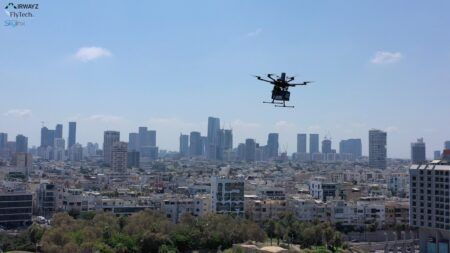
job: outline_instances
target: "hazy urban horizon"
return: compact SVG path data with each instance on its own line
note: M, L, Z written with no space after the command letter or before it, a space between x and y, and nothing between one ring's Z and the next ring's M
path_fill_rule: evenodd
M162 150L179 152L179 134L188 134L193 131L199 131L203 136L207 136L207 116L203 122L191 122L176 118L152 118L148 120L149 124L135 124L123 117L116 116L96 115L92 115L88 117L76 116L78 117L69 117L66 122L62 122L48 123L42 120L36 129L31 129L30 125L26 126L27 132L23 131L19 128L11 131L0 131L7 133L10 140L14 139L16 135L22 134L28 137L28 144L30 148L33 146L39 147L41 139L40 132L42 126L46 126L50 129L54 129L57 124L63 124L63 137L67 144L68 138L68 122L73 121L77 122L77 142L84 146L89 142L97 143L101 146L103 143L103 133L108 130L119 131L121 134L121 141L128 142L128 134L135 132L142 126L157 132L157 146ZM286 121L280 121L276 122L270 127L264 125L257 122L245 121L238 119L228 121L218 116L221 121L221 128L233 130L233 138L234 148L236 148L238 143L244 143L247 138L255 139L257 143L265 144L269 133L279 133L279 151L283 152L287 151L289 155L296 152L297 144L297 134L301 133L310 134L314 133L319 135L319 144L326 138L332 140L332 148L339 151L339 143L341 140L357 138L362 140L362 151L364 156L368 156L368 131L372 129L378 129L387 132L387 150L389 158L397 158L408 159L411 157L410 148L411 143L416 142L419 138L423 137L427 147L426 154L428 159L433 159L434 151L443 151L446 138L431 144L424 135L419 136L404 145L405 152L400 153L397 156L395 151L390 150L394 140L398 138L397 134L399 130L393 127L381 128L368 127L363 124L353 126L348 128L348 134L334 135L332 131L318 125L314 125L302 128L297 127L294 123ZM31 121L35 118L30 110L23 110L22 112L16 112L18 118L20 113L23 122ZM2 116L10 117L11 112L7 112ZM100 125L104 127L104 130L98 130ZM97 131L91 131L94 127ZM209 115L216 117L218 115Z

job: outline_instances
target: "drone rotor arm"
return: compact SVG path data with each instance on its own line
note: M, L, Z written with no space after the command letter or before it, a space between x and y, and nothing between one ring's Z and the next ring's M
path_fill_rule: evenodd
M277 81L272 77L274 74L267 74L267 77L273 81Z

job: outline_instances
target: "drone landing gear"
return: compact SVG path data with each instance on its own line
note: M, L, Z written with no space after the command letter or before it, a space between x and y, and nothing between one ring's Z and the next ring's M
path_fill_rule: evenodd
M262 102L265 103L274 104L275 107L283 107L290 108L294 108L294 106L289 106L285 105L285 101L281 102L277 102L273 101L271 102L265 101Z
M294 108L294 106L278 105L275 105L275 107L283 107L290 108Z
M279 102L273 102L263 101L263 103L273 104L278 105L283 105L283 103Z

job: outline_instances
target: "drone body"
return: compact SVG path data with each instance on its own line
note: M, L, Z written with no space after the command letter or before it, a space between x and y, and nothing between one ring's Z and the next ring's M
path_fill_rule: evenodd
M255 76L258 80L262 81L267 82L273 85L272 96L272 101L268 102L264 101L263 103L269 103L273 104L277 107L287 107L294 108L294 106L286 106L286 101L289 101L290 97L289 87L294 87L298 85L306 85L312 82L311 81L307 81L300 83L291 83L296 77L289 77L284 72L279 76L272 74L267 74L267 79L262 78L259 76Z

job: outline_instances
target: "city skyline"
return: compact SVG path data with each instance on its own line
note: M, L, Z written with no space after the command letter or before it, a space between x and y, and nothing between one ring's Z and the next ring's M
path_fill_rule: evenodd
M111 1L106 9L100 1L87 4L43 1L35 18L22 27L0 29L3 46L9 49L0 55L3 94L9 94L0 100L0 131L28 136L31 145L37 145L41 121L52 128L58 123L64 123L64 137L68 145L66 121L77 121L77 139L81 144L91 140L100 143L103 130L114 129L126 134L142 124L158 131L160 147L164 149L177 150L179 133L195 130L204 133L206 129L205 119L212 114L219 117L224 128L234 127L236 141L253 138L262 143L270 132L280 132L280 147L287 146L290 152L296 151L295 134L317 132L322 136L329 135L333 140L363 138L363 153L367 154L367 131L372 128L388 131L388 157L409 158L409 144L422 136L427 144L427 157L432 157L432 150L442 150L442 141L450 139L446 127L450 122L441 116L449 113L445 91L450 80L447 71L450 60L450 35L446 29L450 19L446 12L450 3L394 2L390 1L337 3L273 2L243 2L211 3L177 2L178 9L167 3L140 3L138 10L123 12L123 3ZM252 78L251 74L278 73L282 71L316 82L309 86L291 91L291 104L297 106L292 110L281 110L261 104L270 94L270 87L262 85ZM424 120L417 115L443 119L440 124ZM161 15L169 10L171 15ZM433 97L433 102L423 99ZM121 19L114 14L121 12ZM79 12L85 17L80 21ZM67 13L60 9L71 9Z
M286 138L278 138L284 135L279 132L268 132L260 138L255 138L251 136L244 137L243 139L237 139L233 136L240 136L240 134L236 133L231 126L231 131L233 131L232 142L235 143L231 148L238 149L238 145L246 142L249 139L253 139L257 143L264 144L271 135L276 135L279 153L287 151L289 155L296 153L299 143L298 135L306 135L306 140L300 140L307 142L300 145L307 145L306 153L310 153L311 145L311 135L315 138L312 142L317 142L318 137L318 143L314 144L313 147L319 153L323 153L324 142L328 143L326 149L330 149L329 144L331 140L331 149L337 153L341 153L342 146L342 142L357 140L361 140L362 156L369 157L369 146L368 137L365 141L363 136L355 136L351 138L335 139L330 137L330 133L323 135L316 132L300 133L295 134L294 139L290 141L295 143L294 147L287 149L286 143L282 143L277 139L288 139ZM176 140L176 146L172 149L160 144L158 129L152 129L146 126L136 126L135 129L127 133L122 131L109 129L102 132L102 136L99 141L93 140L86 140L86 142L75 142L82 144L84 148L89 143L96 143L101 146L104 144L104 134L109 131L113 131L123 135L120 141L125 142L129 145L129 150L140 150L135 147L134 138L140 138L136 128L149 134L148 138L150 142L148 145L157 147L161 150L179 152L180 148L180 136L173 136ZM40 129L40 134L38 143L29 142L29 136L21 134L13 135L7 132L0 132L1 133L7 133L8 141L12 141L18 137L22 137L26 138L26 144L28 148L35 147L40 147L44 143L45 147L47 142L61 139L67 143L67 138L68 134L61 129L68 129L60 126L65 126L57 122L55 131L43 125ZM444 150L450 141L442 140L441 146L435 149L431 149L427 145L426 159L431 160L435 158L435 152ZM178 132L178 134L186 134L188 138L191 133L200 133L201 137L207 138L207 133L208 123L205 122L206 126L204 132L197 129L193 129L183 132ZM387 145L388 158L412 159L411 149L408 150L409 155L405 157L393 157L389 156L389 146ZM207 118L220 121L222 119L211 116ZM67 122L67 127L71 124L78 124L76 121ZM377 131L381 129L369 128L366 134L373 130ZM62 133L56 133L62 130L63 138L55 138ZM48 141L47 132L53 133ZM383 132L388 133L387 142L388 144L390 136L387 131ZM75 131L74 134L79 135ZM220 128L223 129L223 124ZM158 138L158 143L155 142ZM128 142L131 140L131 144ZM410 141L409 145L412 145Z

